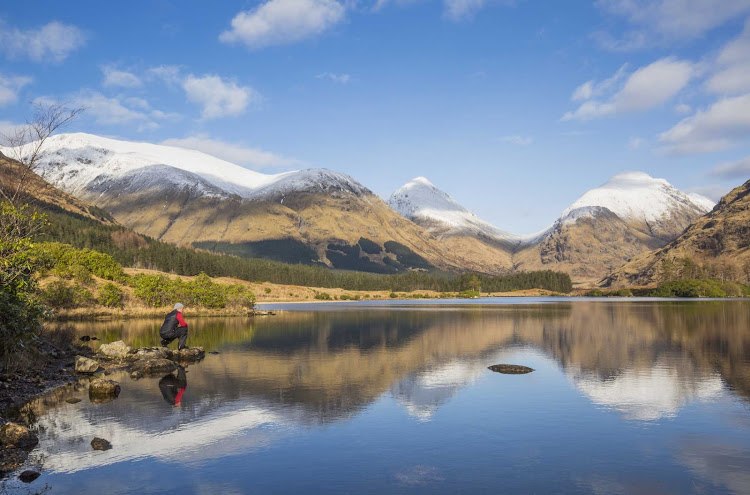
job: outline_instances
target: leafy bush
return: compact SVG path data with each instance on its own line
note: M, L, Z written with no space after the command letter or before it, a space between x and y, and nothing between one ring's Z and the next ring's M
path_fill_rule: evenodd
M266 294L270 294L272 291L272 289L267 287L263 289Z
M58 309L67 309L91 305L94 301L94 297L89 290L75 285L70 285L63 280L56 280L48 285L42 292L42 301L50 307Z
M458 293L458 297L461 298L476 298L480 296L480 292L473 290L466 290Z
M114 283L108 282L102 286L99 290L98 303L107 307L119 308L123 307L124 294L121 288Z
M64 278L75 278L76 274L83 277L82 272L88 272L89 277L92 274L107 280L122 281L125 277L122 266L109 255L88 249L77 249L67 244L52 242L54 243L40 243L35 246L35 253L42 267L55 270L58 275Z
M331 300L332 298L330 294L323 292L316 292L314 298L314 299L319 300Z
M652 294L657 297L726 297L727 293L722 288L722 283L715 280L704 280L689 279L685 280L677 280L668 282L658 287Z
M389 295L390 298L393 299L397 298L398 296L395 292L391 292Z

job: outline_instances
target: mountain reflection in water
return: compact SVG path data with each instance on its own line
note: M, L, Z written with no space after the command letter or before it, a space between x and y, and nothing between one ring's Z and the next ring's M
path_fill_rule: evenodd
M72 488L75 478L93 483L98 477L138 470L145 481L112 485L111 492L196 491L194 481L178 488L160 483L156 465L201 472L203 487L217 488L218 479L229 477L232 491L245 492L248 475L220 473L226 459L241 459L254 466L253 481L260 491L290 492L326 487L327 491L467 491L509 486L589 493L607 486L629 491L631 486L651 487L649 478L629 485L640 473L634 453L646 448L659 490L750 493L750 478L736 471L715 468L718 453L727 452L721 461L747 467L750 454L750 304L742 302L609 302L555 302L547 304L422 307L369 310L366 306L341 311L318 307L268 318L191 319L190 344L221 352L187 368L181 407L174 407L160 389L161 376L133 381L125 373L111 376L123 385L119 399L103 405L89 404L85 390L65 389L30 403L26 411L37 419L42 441L33 455L53 493ZM136 347L157 344L159 320L77 324L79 334L96 335L105 342L121 339ZM370 462L347 475L326 464L325 456L338 459L331 449L353 449L358 444ZM524 376L501 376L485 369L500 362L533 366L538 371ZM111 440L113 450L93 453L88 444L95 435ZM613 461L600 469L583 459L601 455L601 447ZM296 474L279 478L266 463L285 464ZM595 443L595 435L616 435L618 439L605 448ZM425 483L404 483L408 473L426 473ZM311 458L317 459L318 471L294 470ZM650 437L633 436L634 428L652 428ZM72 406L63 400L76 395L85 400ZM503 451L498 446L515 438L518 443ZM462 451L442 454L467 441ZM386 465L391 455L401 468ZM166 381L179 387L176 373ZM637 439L654 445L628 445ZM488 451L495 457L484 469ZM532 463L537 473L522 471ZM317 484L305 485L311 475Z

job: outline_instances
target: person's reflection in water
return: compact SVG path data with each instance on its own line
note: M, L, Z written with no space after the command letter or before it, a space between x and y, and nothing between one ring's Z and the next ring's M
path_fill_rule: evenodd
M171 405L181 408L183 395L187 387L186 372L182 366L178 366L177 376L171 373L162 378L159 383L159 387L165 401Z

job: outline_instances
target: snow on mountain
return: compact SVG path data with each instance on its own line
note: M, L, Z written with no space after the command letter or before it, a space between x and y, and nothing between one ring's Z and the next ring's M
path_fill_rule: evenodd
M388 201L389 205L402 216L428 227L429 230L445 235L475 235L487 237L493 240L516 245L531 244L544 235L546 230L536 234L522 235L506 232L479 218L437 187L424 177L417 177L404 185L393 193Z
M634 171L621 173L614 176L602 185L586 192L563 212L560 219L564 219L580 208L595 207L607 208L625 221L632 221L643 222L648 225L658 224L677 211L686 211L698 216L709 212L715 204L709 199L694 193L689 195L679 190L663 179L654 178L643 172Z
M127 193L129 186L134 190L144 190L150 187L175 187L186 188L203 196L220 196L237 195L246 199L277 199L294 192L348 192L359 195L371 193L366 188L347 175L322 169L313 169L275 174L263 174L194 150L155 144L123 141L82 133L53 135L45 143L43 156L40 162L40 172L46 180L69 193L78 196L96 192L103 193L115 184Z

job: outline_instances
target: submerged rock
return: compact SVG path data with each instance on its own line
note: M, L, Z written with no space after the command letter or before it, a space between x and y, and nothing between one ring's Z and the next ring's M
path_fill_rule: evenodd
M136 378L144 375L157 374L163 374L170 373L177 369L177 365L172 361L168 359L157 358L155 359L141 359L134 362L131 368L132 370L131 376L135 375Z
M191 347L186 349L178 350L173 352L173 359L180 361L187 362L193 361L198 361L202 360L205 356L205 351L203 347Z
M96 372L99 368L99 363L96 361L83 356L76 356L75 365L75 370L77 373L92 374Z
M41 474L38 472L31 470L27 470L22 472L19 476L19 480L23 482L24 483L30 483L37 479Z
M172 359L173 352L169 348L165 347L144 347L136 349L133 355L135 359Z
M492 371L505 374L524 374L529 373L535 371L534 369L527 367L519 365L505 364L498 364L487 367Z
M69 398L64 401L70 404L75 404L81 402L81 399L79 398Z
M91 441L91 445L94 450L105 451L111 449L112 447L111 443L105 439L96 437Z
M113 342L108 344L102 344L99 349L98 352L103 355L111 358L120 359L125 359L129 357L131 353L132 348L120 340L120 341Z
M0 427L0 444L4 447L17 447L23 449L33 449L38 443L38 439L36 435L27 428L16 423L8 422Z
M89 397L91 401L97 403L109 401L119 396L121 389L119 383L113 380L107 379L99 378L91 381L89 388Z

